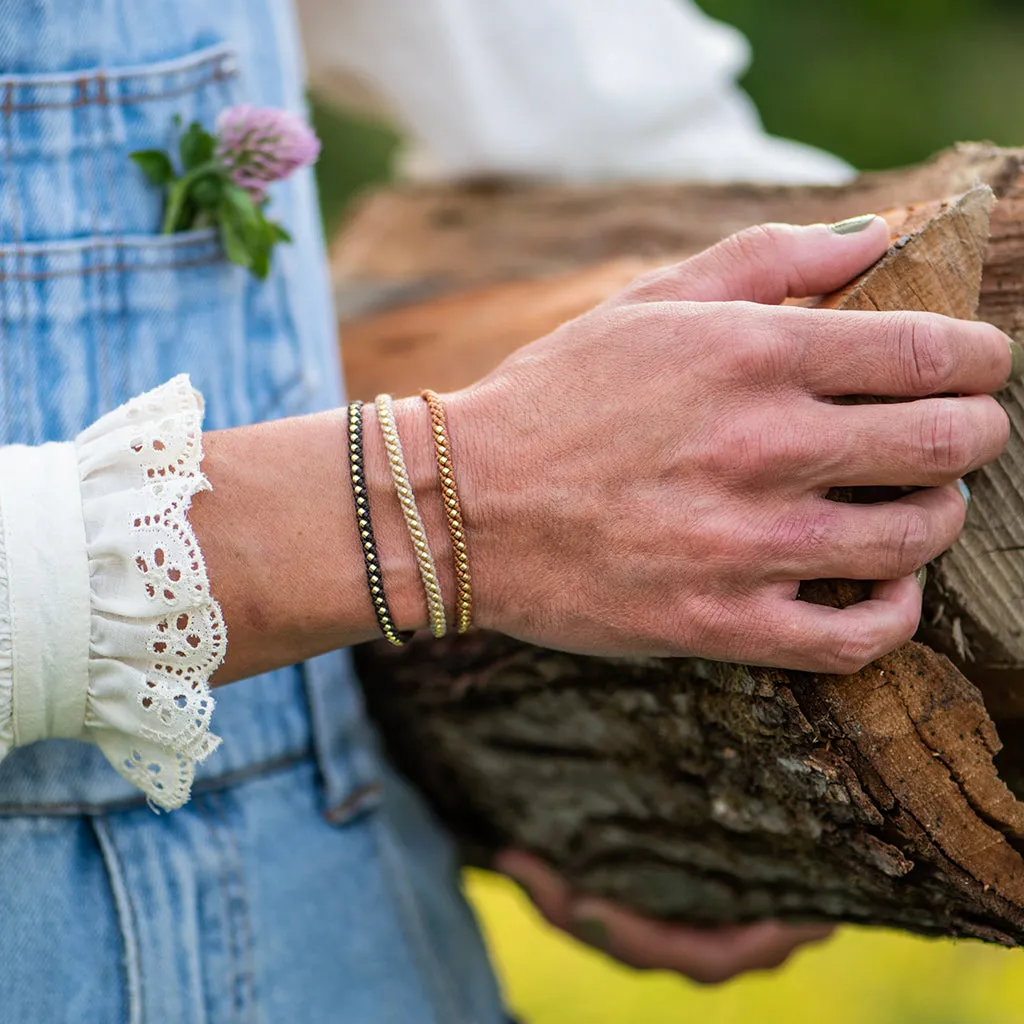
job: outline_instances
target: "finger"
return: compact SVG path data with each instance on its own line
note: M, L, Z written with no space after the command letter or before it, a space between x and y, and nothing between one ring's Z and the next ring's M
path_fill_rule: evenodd
M951 482L997 459L1009 440L1010 426L1007 414L995 399L987 395L973 395L959 398L933 398L893 404L829 406L815 416L814 430L826 458L807 466L818 486L933 486Z
M920 622L922 592L917 576L910 575L897 580L884 580L874 585L871 598L843 609L837 609L779 597L769 602L763 610L749 636L749 649L732 659L809 672L846 675L854 673L911 639ZM764 651L772 651L771 657L766 660Z
M772 313L777 325L797 348L800 372L806 387L818 396L873 395L892 397L919 397L944 394L982 394L996 391L1006 385L1014 366L1013 349L1016 343L993 325L980 321L964 321L926 312L851 312L782 307Z
M575 934L602 936L598 946L616 958L637 968L672 970L703 983L718 983L745 971L778 967L800 945L827 937L833 930L827 926L809 926L791 929L774 922L714 929L699 929L656 921L638 916L605 901L588 898L580 900L573 909L573 930Z
M873 580L892 580L911 575L950 548L957 540L963 528L967 506L961 485L956 483L909 494L892 501L866 505L840 503L821 498L813 500L810 512L802 522L783 524L779 532L787 541L769 575L775 580L850 579Z
M716 431L714 472L723 485L760 486L776 492L783 486L795 494L841 486L937 486L952 482L998 458L1010 437L1010 419L996 400L987 394L961 397L924 398L906 402L840 405L803 397L785 407L766 410L762 402L729 416Z
M642 276L622 294L627 301L726 301L745 300L776 305L788 297L803 297L831 292L843 286L881 257L889 246L889 233L885 220L870 215L864 218L859 231L843 233L823 224L804 226L770 224L749 228L682 263Z
M510 877L524 888L539 911L549 922L566 930L570 924L573 894L568 884L559 874L537 857L520 850L504 850L497 855L494 862L495 869Z

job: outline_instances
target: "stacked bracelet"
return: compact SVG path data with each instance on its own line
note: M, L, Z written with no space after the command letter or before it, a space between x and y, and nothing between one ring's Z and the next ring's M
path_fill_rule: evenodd
M373 533L364 469L362 434L362 402L353 402L348 405L348 440L350 476L360 539L365 565L371 601L377 621L382 633L389 642L397 646L403 646L413 634L399 632L394 623L385 596L379 560Z
M381 394L375 401L378 421L387 453L392 476L416 556L418 566L425 590L431 633L438 639L445 635L447 628L444 603L435 565L427 540L426 533L413 493L395 420L393 402L391 395Z
M470 628L472 621L472 596L468 554L460 503L455 478L444 407L438 394L426 389L422 395L430 410L436 458L445 513L452 542L457 583L456 623L458 633L464 633Z

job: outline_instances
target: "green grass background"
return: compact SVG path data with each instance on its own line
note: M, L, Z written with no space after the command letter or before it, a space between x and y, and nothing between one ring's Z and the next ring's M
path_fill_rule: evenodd
M1024 145L1024 1L1008 0L702 0L707 12L741 28L753 42L754 61L744 83L759 106L768 130L827 148L867 170L913 163L958 140L987 139L1006 145ZM511 885L481 873L470 873L467 886L483 920L513 1007L528 1024L665 1024L681 1021L723 1024L1024 1024L1024 955L978 944L931 941L890 933L846 928L832 943L806 951L781 971L747 978L717 989L703 989L669 975L631 973L547 930ZM397 140L389 130L317 106L314 114L325 145L319 168L325 223L332 232L351 198L368 185L387 180Z

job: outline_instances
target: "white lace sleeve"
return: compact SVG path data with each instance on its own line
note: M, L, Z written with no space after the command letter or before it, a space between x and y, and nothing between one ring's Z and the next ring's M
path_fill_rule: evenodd
M70 443L0 448L0 758L15 747L49 737L68 737L96 743L116 770L161 808L174 809L188 800L195 768L220 742L209 730L214 704L208 680L224 658L227 637L219 608L211 596L204 561L186 516L193 494L210 487L200 469L203 402L184 375L104 416Z

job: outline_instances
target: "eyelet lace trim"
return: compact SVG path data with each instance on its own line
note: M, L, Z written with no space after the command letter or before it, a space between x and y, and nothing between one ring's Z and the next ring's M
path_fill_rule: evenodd
M211 487L201 471L203 401L184 375L108 414L78 436L72 446L77 462L89 581L88 663L74 678L56 677L45 685L85 687L85 709L79 739L96 743L116 770L146 795L153 806L171 810L189 799L196 764L215 751L221 740L209 731L214 705L208 681L226 654L226 632L220 608L211 595L205 564L187 515L194 494ZM14 688L10 564L4 545L5 532L0 521L0 760L14 746ZM74 501L75 495L54 492L54 500Z
M203 402L184 375L159 388L130 402L93 427L118 440L120 465L131 491L125 526L131 537L126 578L120 583L128 588L132 604L149 612L134 619L133 639L122 651L131 674L134 720L130 731L111 731L113 710L90 685L85 727L98 729L97 741L115 768L160 807L172 810L188 800L196 765L216 749L221 740L209 731L215 703L208 682L226 654L226 632L219 605L211 596L205 563L187 516L193 495L211 487L201 471ZM90 552L90 558L103 557L107 552ZM115 616L111 632L119 625Z
M47 685L86 686L85 711L79 739L97 744L117 771L146 795L153 806L171 810L189 799L196 765L216 749L221 740L209 731L214 704L208 681L226 654L226 632L220 609L211 595L205 564L187 517L193 495L211 486L201 472L203 404L184 375L104 416L75 440L89 573L90 627L88 662L79 676ZM9 568L0 521L0 760L14 746L14 680ZM54 500L75 500L75 496L60 494Z

